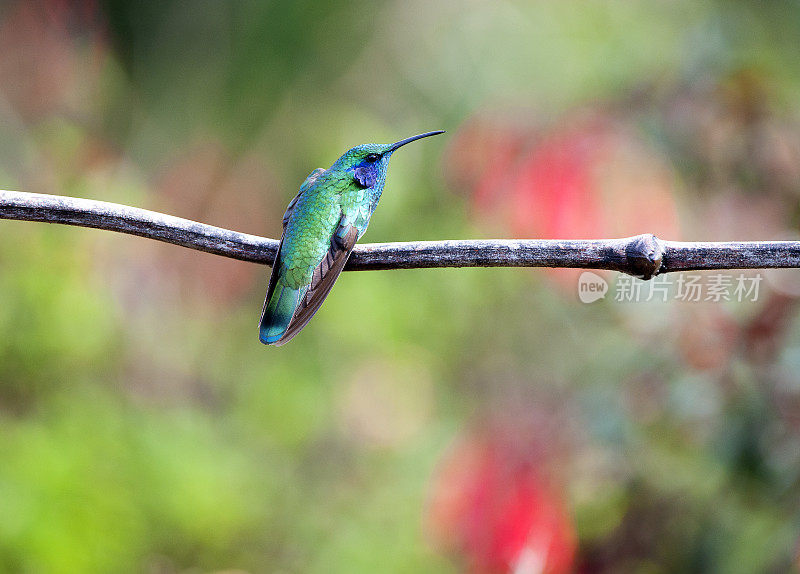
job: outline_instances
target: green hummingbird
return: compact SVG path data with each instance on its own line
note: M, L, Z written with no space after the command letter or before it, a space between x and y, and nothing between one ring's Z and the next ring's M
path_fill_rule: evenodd
M328 169L316 168L305 180L283 216L283 232L269 282L260 322L259 338L263 344L283 345L292 339L310 320L322 304L345 265L358 239L364 234L384 188L389 160L393 152L404 145L422 138L445 133L441 130L424 133L390 144L364 144L348 150Z

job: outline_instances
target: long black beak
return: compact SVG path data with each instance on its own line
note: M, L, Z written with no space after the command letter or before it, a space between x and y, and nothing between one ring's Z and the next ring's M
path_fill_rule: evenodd
M400 147L409 143L423 138L440 134L445 133L444 130L437 130L417 135L404 139L393 144L384 152L384 154L389 153L394 151Z

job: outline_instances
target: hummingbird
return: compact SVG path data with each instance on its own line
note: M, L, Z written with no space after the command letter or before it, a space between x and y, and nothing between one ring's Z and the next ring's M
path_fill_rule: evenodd
M318 168L311 172L300 187L299 193L291 200L283 217L283 233L273 265L260 321L259 338L263 344L280 346L290 341L311 319L322 304L345 265L357 241L365 232L383 191L390 157L398 148L419 139L444 133L439 130L413 136L391 144L365 144L354 147L345 153L328 169Z

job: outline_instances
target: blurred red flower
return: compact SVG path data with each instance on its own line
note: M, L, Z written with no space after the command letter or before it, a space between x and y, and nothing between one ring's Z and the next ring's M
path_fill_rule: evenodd
M441 462L433 482L428 509L427 524L429 537L436 546L456 555L463 561L467 571L478 574L506 573L531 574L539 573L558 574L571 571L576 551L576 536L569 516L563 504L558 490L547 483L540 471L541 467L533 454L501 433L485 432L462 439Z
M678 218L674 197L675 177L665 157L644 142L628 122L602 110L572 112L548 128L538 126L520 127L523 123L510 123L503 117L477 117L459 130L448 153L448 178L452 186L469 193L473 208L480 223L499 224L501 232L524 238L569 239L589 239L621 237L650 232L669 240L679 238ZM568 272L557 275L562 279L574 277ZM567 283L574 292L574 280Z
M576 111L550 128L533 127L525 129L496 118L474 120L459 131L448 156L450 180L470 192L473 205L479 217L500 211L513 234L523 237L562 238L592 238L638 234L648 232L672 238L678 235L678 223L674 198L674 176L665 159L636 135L635 129L613 115L603 111Z

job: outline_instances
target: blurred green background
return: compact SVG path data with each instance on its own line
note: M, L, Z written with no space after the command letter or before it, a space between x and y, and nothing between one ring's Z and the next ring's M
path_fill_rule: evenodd
M313 322L288 347L265 348L255 335L269 268L101 231L4 220L0 224L0 572L593 572L786 572L796 568L800 521L800 279L795 272L763 273L757 301L679 301L673 287L668 301L615 302L616 275L605 300L579 303L576 272L521 269L456 269L345 273ZM365 240L398 241L491 237L598 238L653 232L668 240L794 239L800 224L800 6L797 2L482 1L158 2L38 0L0 3L0 188L119 201L245 232L278 237L283 210L307 174L360 142L390 142L426 130L447 129L447 135L407 147L393 159L384 196Z

